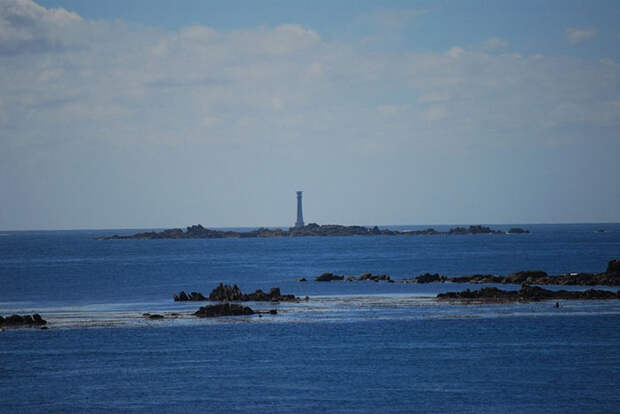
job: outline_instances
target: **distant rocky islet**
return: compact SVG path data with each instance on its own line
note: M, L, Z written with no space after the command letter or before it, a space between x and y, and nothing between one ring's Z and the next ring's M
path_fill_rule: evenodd
M244 232L208 229L199 224L187 227L185 231L180 228L169 229L158 232L142 232L131 235L116 235L100 237L99 240L108 240L129 239L138 240L161 239L206 239L229 238L257 238L290 237L331 236L375 236L428 235L462 235L485 234L528 234L529 230L515 227L505 231L490 228L486 226L476 225L465 227L456 227L444 232L430 228L422 230L400 230L381 229L377 226L372 227L358 226L328 225L320 225L313 222L301 227L292 227L287 230L278 228L272 229L263 227L253 230Z

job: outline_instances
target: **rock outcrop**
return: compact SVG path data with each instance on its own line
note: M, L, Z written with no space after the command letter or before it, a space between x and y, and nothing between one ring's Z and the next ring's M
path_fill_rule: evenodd
M175 301L222 301L226 302L247 301L269 301L273 302L290 301L295 301L300 299L291 294L283 295L279 288L273 288L267 293L259 289L252 293L244 294L236 284L232 286L221 283L210 293L208 298L198 292L192 292L189 296L183 291L173 296Z
M47 325L47 321L43 319L39 314L36 313L32 315L25 315L23 316L15 314L7 317L0 316L0 328L5 327L27 327Z
M359 276L360 277L339 275L327 272L315 277L314 281L322 282L341 281L345 280L349 282L358 281L370 281L377 282L384 281L390 283L395 283L389 276L385 274L380 274L364 273Z
M488 287L473 291L468 289L461 292L450 292L439 294L436 297L441 300L450 300L498 303L505 302L526 302L548 300L597 300L620 299L620 291L615 292L604 290L597 290L591 289L584 291L567 291L563 290L557 291L548 290L537 286L522 285L521 289L517 291L509 291L503 290L493 287Z
M358 277L350 276L346 278L346 281L371 281L376 282L385 281L389 283L394 283L394 279L393 281L388 275L384 274L378 275L374 275L370 273L363 273Z
M332 273L328 272L327 272L320 275L315 278L315 281L322 282L340 281L344 280L345 276L343 275L336 275Z
M200 308L193 314L199 317L212 317L231 316L252 315L255 313L250 307L246 307L241 305L228 303L224 303L222 304L218 304L205 306Z
M404 279L400 282L405 283L414 283L421 284L439 282L444 282L448 279L446 277L437 273L433 274L427 272L416 277L412 279Z
M478 274L452 277L448 277L437 274L431 274L427 273L410 280L402 280L406 283L430 283L437 282L441 283L445 282L460 283L485 284L491 283L500 284L554 285L600 286L620 286L620 259L615 259L608 262L607 268L604 273L571 273L552 276L541 270L531 270L521 271L504 276L488 274Z

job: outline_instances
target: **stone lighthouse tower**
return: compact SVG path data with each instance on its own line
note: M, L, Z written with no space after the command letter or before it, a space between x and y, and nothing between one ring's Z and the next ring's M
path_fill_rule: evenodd
M297 220L295 224L295 228L300 228L304 227L303 215L302 208L302 191L298 191L296 192L297 196Z

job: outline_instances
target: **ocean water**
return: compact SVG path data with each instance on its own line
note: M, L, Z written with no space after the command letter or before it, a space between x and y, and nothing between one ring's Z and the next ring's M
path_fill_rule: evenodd
M522 235L407 236L197 240L93 240L98 236L136 231L0 232L0 315L38 312L49 321L49 329L6 329L0 333L0 413L47 412L294 412L400 412L545 413L618 412L620 392L620 301L562 301L559 310L550 303L471 305L441 303L433 299L438 292L481 287L476 285L351 282L296 282L297 277L311 278L325 271L351 275L367 272L389 274L393 279L410 278L424 272L436 272L451 276L475 273L505 274L519 270L540 269L552 273L604 271L608 260L620 257L620 224L522 225L533 233ZM278 308L278 315L199 319L191 315L202 303L175 303L171 296L181 290L208 293L220 282L235 283L244 291L280 287L282 292L310 298L298 303L250 303L254 309ZM144 312L165 314L164 321L151 321L141 317Z

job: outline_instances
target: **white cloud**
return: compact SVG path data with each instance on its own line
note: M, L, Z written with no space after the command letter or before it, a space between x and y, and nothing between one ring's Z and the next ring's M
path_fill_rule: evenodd
M30 0L7 0L0 5L0 54L11 54L29 52L41 52L53 49L62 49L71 44L65 36L67 27L82 20L77 14L61 9L47 9L42 7Z
M483 43L483 49L486 50L494 50L506 48L508 46L508 42L506 40L496 37L492 37L488 39Z
M488 149L501 144L537 148L539 135L561 143L567 139L566 130L620 127L618 79L620 68L610 61L592 62L537 55L493 54L456 47L438 53L372 53L352 42L333 42L321 38L314 30L293 24L222 32L209 27L193 26L174 32L102 22L90 22L66 11L45 9L25 0L3 4L0 14L3 23L0 35L0 161L1 171L32 178L21 187L34 186L33 193L45 190L40 169L47 161L52 176L57 166L70 166L86 154L99 159L99 167L114 171L133 166L126 174L149 174L163 186L174 187L173 176L184 186L206 186L223 197L233 189L263 188L267 185L283 186L306 180L319 180L335 186L340 178L326 176L333 166L361 165L383 155L388 160L423 151L427 159L447 156L446 151L457 153L475 145ZM0 189L5 193L15 186L0 175ZM139 190L120 179L126 197ZM64 194L67 199L77 190L70 186ZM69 177L79 176L83 170L66 172ZM273 179L263 177L271 170Z
M565 33L566 38L568 42L574 45L578 44L593 38L597 35L597 29L590 27L588 28L568 28Z

